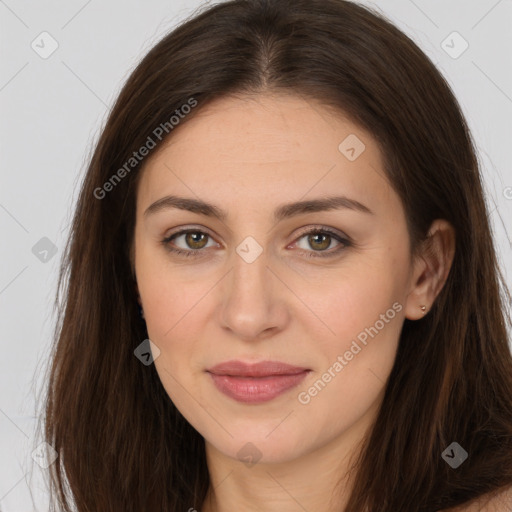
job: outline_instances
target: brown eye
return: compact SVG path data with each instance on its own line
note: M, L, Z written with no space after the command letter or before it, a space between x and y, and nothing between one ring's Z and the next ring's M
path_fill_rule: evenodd
M352 245L348 238L344 238L342 235L325 228L318 228L318 227L303 233L297 240L296 244L298 248L302 250L307 257L327 257L336 256L348 247ZM332 250L332 243L335 242L334 248ZM301 241L304 239L305 243Z
M201 256L205 251L201 249L207 248L207 244L211 237L208 233L203 232L199 230L194 230L190 229L188 230L184 230L177 232L162 240L162 242L166 249L179 255L192 256Z
M198 232L189 232L184 235L186 244L192 249L201 249L207 244L208 235L204 233Z
M313 249L323 250L328 249L332 238L330 235L318 233L308 235L308 242Z

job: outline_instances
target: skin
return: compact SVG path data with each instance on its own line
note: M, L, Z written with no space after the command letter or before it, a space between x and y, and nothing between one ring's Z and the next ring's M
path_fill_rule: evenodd
M138 188L133 261L150 340L161 350L154 364L165 389L181 413L204 438L212 485L201 512L256 511L340 510L346 502L353 480L347 472L376 416L396 354L400 330L405 319L417 320L423 317L420 304L429 309L445 282L454 254L454 230L443 220L434 221L430 231L433 250L412 260L405 215L401 202L384 175L380 150L372 136L347 119L312 100L268 93L255 96L230 97L215 101L174 131L167 144L146 163ZM312 369L301 385L263 404L241 404L217 390L205 369L232 358L250 362L274 360ZM377 333L306 405L297 400L299 392L308 390L351 346L358 334L371 326L397 302L402 309ZM276 223L271 214L281 204L342 194L367 206L373 214L347 209L303 213ZM156 201L170 194L209 201L229 213L225 221L172 207L145 216L146 209ZM180 235L167 245L201 253L197 258L170 253L161 241L178 229L192 228L209 235L205 240ZM365 143L365 150L352 162L337 147L351 133ZM253 237L264 251L250 264L235 251L247 236ZM345 246L335 239L303 235L306 228L330 228L353 243ZM255 445L261 457L254 466L240 460L239 451L254 453L245 444ZM333 257L310 257L323 253ZM339 492L332 492L340 480Z

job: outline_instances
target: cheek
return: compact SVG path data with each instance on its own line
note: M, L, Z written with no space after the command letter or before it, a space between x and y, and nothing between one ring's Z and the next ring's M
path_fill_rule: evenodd
M309 333L308 338L314 341L314 346L310 347L310 353L318 353L316 369L308 381L297 390L297 402L308 414L329 425L333 432L347 427L363 414L380 395L394 363L403 319L402 277L391 259L385 265L365 266L337 278L338 286L331 286L329 293L310 295L308 302L329 331L322 329L322 335L313 336L320 323L313 316L305 328Z
M320 343L324 352L332 354L333 351L349 350L352 340L358 338L363 344L369 329L380 338L395 340L400 329L403 306L403 278L394 263L390 261L376 265L363 265L350 267L350 272L340 272L322 288L302 289L310 308L329 330L328 334L320 337ZM374 331L375 323L378 334Z
M215 282L212 277L200 271L194 272L185 266L171 265L168 257L162 249L152 249L142 246L137 257L136 264L137 282L144 308L144 313L149 335L154 337L154 341L166 344L173 336L176 330L180 328L185 324L189 328L193 325L190 319L201 300Z
M160 355L155 361L155 366L166 392L180 410L187 411L191 410L190 393L198 400L202 401L201 389L196 389L196 380L204 378L204 369L209 361L205 361L207 351L212 354L212 344L208 339L213 333L207 322L211 318L212 300L219 277L198 267L193 271L185 265L181 268L176 265L172 266L160 256L154 256L153 259L140 260L140 271L137 275L139 289L144 305L144 313L149 339L160 349Z
M164 357L172 367L183 364L182 359L187 358L187 367L193 362L191 356L196 348L196 344L201 338L205 338L204 319L206 315L205 308L209 302L203 298L211 287L203 283L184 284L175 279L171 283L163 283L164 279L157 279L145 289L144 304L145 320L149 337L160 349Z
M145 318L149 339L156 344L160 351L159 357L155 359L154 364L164 389L175 405L193 425L205 420L201 414L201 407L198 411L195 404L204 402L201 390L196 388L197 379L204 378L200 357L204 350L205 331L202 319L205 315L204 307L206 303L199 300L208 290L207 286L198 284L182 287L177 278L171 286L162 279L148 280L144 302ZM196 399L191 401L191 395Z

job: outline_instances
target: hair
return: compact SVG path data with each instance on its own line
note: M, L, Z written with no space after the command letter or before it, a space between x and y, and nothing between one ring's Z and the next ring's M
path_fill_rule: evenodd
M198 105L179 122L178 130L213 100L232 95L287 94L314 100L346 117L375 137L383 156L385 174L404 206L412 253L417 253L434 219L446 219L456 232L456 249L449 275L429 314L417 321L404 320L394 365L386 384L382 405L353 468L357 476L345 512L431 512L462 504L512 485L512 359L507 334L505 299L511 301L498 265L475 147L461 109L445 79L419 47L379 12L344 0L230 0L198 11L159 41L136 66L116 99L95 146L81 188L60 270L55 304L58 310L45 404L44 437L60 455L49 471L52 510L88 512L200 509L210 484L203 437L187 422L165 392L154 365L142 365L133 352L148 335L138 309L132 254L138 180L148 159L126 168L126 162L161 126L166 128L158 149L172 136L169 120L183 105L195 100ZM440 455L455 440L470 454L467 460L454 471Z

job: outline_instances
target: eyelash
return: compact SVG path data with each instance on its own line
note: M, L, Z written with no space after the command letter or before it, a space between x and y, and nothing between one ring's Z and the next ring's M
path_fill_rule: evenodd
M327 258L336 256L348 247L353 245L351 241L341 236L328 228L320 227L316 227L304 232L296 239L297 241L308 235L315 234L326 234L330 236L340 243L342 245L332 252L320 251L308 251L302 250L307 258ZM199 229L186 229L177 232L163 239L162 243L167 250L179 256L192 257L202 257L200 253L205 251L199 249L195 249L187 250L171 247L170 242L176 237L190 233L197 233L204 234L211 238L211 235Z

